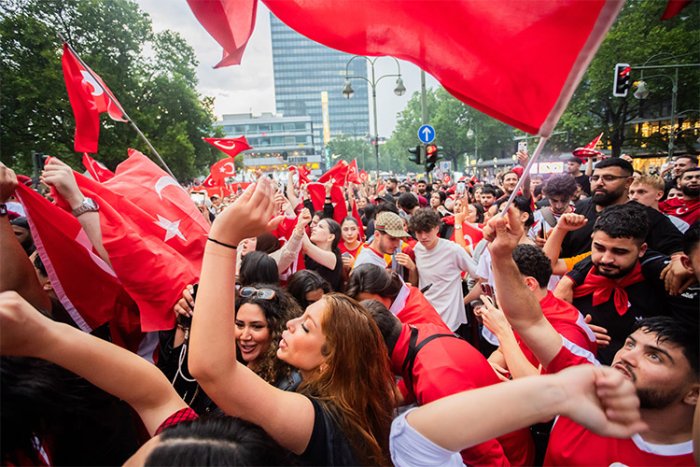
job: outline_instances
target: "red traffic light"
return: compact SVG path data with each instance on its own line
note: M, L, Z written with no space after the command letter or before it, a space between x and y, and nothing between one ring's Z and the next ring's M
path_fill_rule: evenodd
M426 157L429 158L434 155L437 154L438 150L438 148L437 146L433 144L430 144L426 146Z

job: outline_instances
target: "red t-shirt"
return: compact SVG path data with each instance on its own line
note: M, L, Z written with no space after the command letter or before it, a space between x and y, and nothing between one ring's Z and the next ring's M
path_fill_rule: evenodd
M355 249L348 249L344 241L340 241L338 245L341 254L345 253L349 253L354 257L352 258L356 258L359 253L366 245L364 245L361 241Z
M679 218L691 225L700 219L700 199L689 201L679 198L673 198L659 203L660 210L665 214L671 215Z
M440 337L426 344L417 354L411 373L413 385L410 391L402 388L408 400L414 399L418 405L423 405L444 397L463 391L501 383L484 356L464 340L453 337ZM534 447L529 429L522 429L464 450L460 453L466 465L531 465L534 459ZM392 369L397 373L401 371L409 348L411 326L404 325L391 357ZM443 327L427 324L417 324L418 334L417 344L433 334L446 334ZM404 381L408 381L408 373L402 375Z
M546 455L543 465L592 466L626 465L631 466L656 465L661 466L694 465L692 453L692 441L670 445L656 445L646 442L638 435L625 439L609 438L592 433L582 426L565 417L558 417L552 430ZM566 342L547 368L548 372L553 373L574 365L592 363L589 359L573 353Z

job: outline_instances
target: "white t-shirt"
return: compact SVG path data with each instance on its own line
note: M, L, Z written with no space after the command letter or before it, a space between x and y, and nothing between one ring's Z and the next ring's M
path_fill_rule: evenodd
M353 268L365 263L373 264L385 268L387 267L386 260L385 262L384 257L379 255L369 247L365 246L360 252L357 256L353 265Z
M414 251L419 275L419 286L421 290L432 283L431 287L423 294L426 298L436 309L447 326L454 331L462 324L467 322L463 299L461 272L477 273L469 270L471 263L468 253L460 246L455 243L445 239L439 238L435 247L428 251L420 242L414 247Z
M390 452L393 463L396 467L411 466L435 466L460 467L464 465L460 453L447 450L434 443L410 426L406 419L407 414L412 410L408 410L394 419L392 423L390 435Z

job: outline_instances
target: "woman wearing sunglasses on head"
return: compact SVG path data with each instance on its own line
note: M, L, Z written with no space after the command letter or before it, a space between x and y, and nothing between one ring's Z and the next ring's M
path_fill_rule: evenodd
M239 299L236 304L235 334L239 360L267 382L285 390L295 390L301 381L299 373L286 363L276 356L280 339L288 321L302 315L302 310L286 292L277 286L269 284L255 284L251 286L244 286L239 291Z
M394 403L393 383L385 348L377 326L358 303L342 295L330 294L308 307L302 316L288 322L277 351L278 357L299 370L304 380L296 392L283 391L269 384L242 364L235 364L237 349L229 344L235 336L235 324L231 306L238 299L228 278L235 271L237 243L242 239L272 228L280 221L274 218L273 188L268 178L262 178L219 216L212 227L205 251L198 297L193 318L191 349L189 357L190 370L203 388L224 412L257 424L282 446L301 456L306 463L313 465L385 465L389 463L388 437Z

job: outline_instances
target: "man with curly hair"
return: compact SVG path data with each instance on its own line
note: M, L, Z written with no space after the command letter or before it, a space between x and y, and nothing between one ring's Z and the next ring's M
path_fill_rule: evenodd
M553 175L544 185L543 192L547 200L547 205L534 212L534 223L528 232L528 236L534 241L540 240L542 246L545 240L558 221L560 216L568 212L573 212L573 207L571 201L577 189L576 181L573 177L567 174Z

